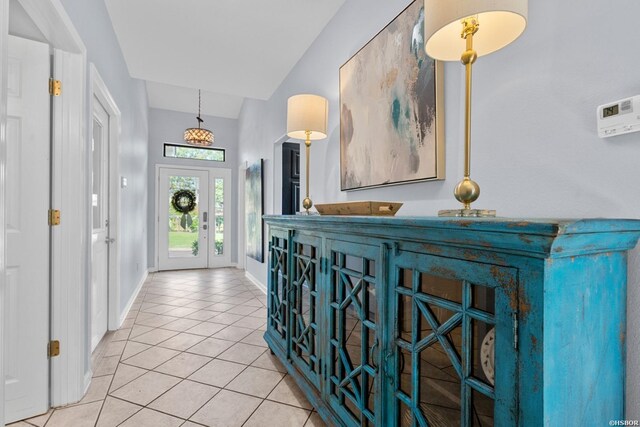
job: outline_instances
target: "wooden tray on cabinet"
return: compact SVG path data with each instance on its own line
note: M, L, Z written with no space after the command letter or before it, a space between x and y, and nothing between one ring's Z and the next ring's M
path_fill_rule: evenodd
M324 204L319 204L315 205L316 208L321 215L352 215L375 216L394 216L404 203L396 202L370 201L356 201L354 202L348 202Z

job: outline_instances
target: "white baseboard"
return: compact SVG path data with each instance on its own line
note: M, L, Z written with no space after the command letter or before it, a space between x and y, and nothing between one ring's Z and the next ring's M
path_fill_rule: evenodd
M267 293L267 289L266 285L261 283L257 278L247 271L245 271L245 277L248 279L258 288L266 295Z
M146 280L150 271L146 269L141 279L122 312L120 316L118 329L122 324L128 315L131 308Z
M90 369L85 373L84 378L84 389L83 396L85 396L91 384L91 382L93 375L93 371Z
M148 273L153 273L158 272L158 268L156 266L152 266L147 269Z

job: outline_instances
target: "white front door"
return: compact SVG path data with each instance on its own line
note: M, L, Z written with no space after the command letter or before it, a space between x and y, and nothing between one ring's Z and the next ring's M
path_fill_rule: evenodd
M50 201L50 97L48 91L48 81L50 74L49 45L20 38L9 36L9 45L6 189L7 248L7 286L4 304L4 322L5 422L11 422L40 414L48 411L49 364L47 354L49 335L49 229L47 217Z
M158 258L160 270L208 268L208 261L209 213L208 209L209 199L209 191L208 172L200 170L161 168L159 172L159 194L158 198L159 228L159 249Z
M92 129L92 162L93 166L92 181L92 300L91 310L92 316L92 342L91 346L92 352L106 332L108 325L108 294L109 272L109 247L111 243L109 232L109 115L98 99L94 95L93 104Z
M169 270L223 267L230 265L231 255L230 243L231 221L230 209L231 183L231 171L227 169L182 169L160 167L158 175L158 270ZM195 196L195 206L189 211L189 203L191 195Z

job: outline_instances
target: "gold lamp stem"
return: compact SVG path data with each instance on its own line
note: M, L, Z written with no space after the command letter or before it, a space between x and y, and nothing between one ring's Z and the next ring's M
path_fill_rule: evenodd
M306 150L306 196L303 202L303 207L309 215L309 210L313 205L313 203L309 196L309 187L310 165L310 151L311 141L310 139L311 131L306 131L306 138L305 142Z
M466 49L461 58L461 62L465 65L466 73L465 114L465 155L464 178L456 187L454 191L455 198L463 204L463 209L467 210L471 209L471 204L479 197L480 191L479 185L470 179L471 153L471 111L472 77L472 66L477 58L477 54L473 47L473 37L480 27L475 16L462 20L463 27L462 36L466 41Z
M470 177L470 167L471 163L470 159L471 149L471 105L472 83L472 67L476 58L472 56L475 52L473 49L473 34L469 34L466 38L466 50L465 54L471 53L471 58L470 59L464 54L461 61L465 64L466 74L466 93L465 100L466 104L465 113L465 162L464 177Z
M466 49L461 58L461 62L465 65L466 77L465 108L465 152L464 177L455 187L454 194L457 200L462 203L463 208L455 210L447 210L439 211L439 216L459 216L482 217L490 217L495 216L495 210L479 210L471 208L471 203L478 199L480 192L480 188L478 184L470 178L471 160L471 106L472 84L472 67L477 58L477 53L473 48L473 38L479 29L479 25L477 16L472 16L462 20L462 30L461 37L465 39L466 43Z

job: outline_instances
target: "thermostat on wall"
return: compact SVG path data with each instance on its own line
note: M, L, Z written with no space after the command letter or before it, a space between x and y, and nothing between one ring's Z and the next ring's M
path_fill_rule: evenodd
M628 133L640 131L640 95L632 97L600 106L597 109L598 136L602 138L610 137Z

